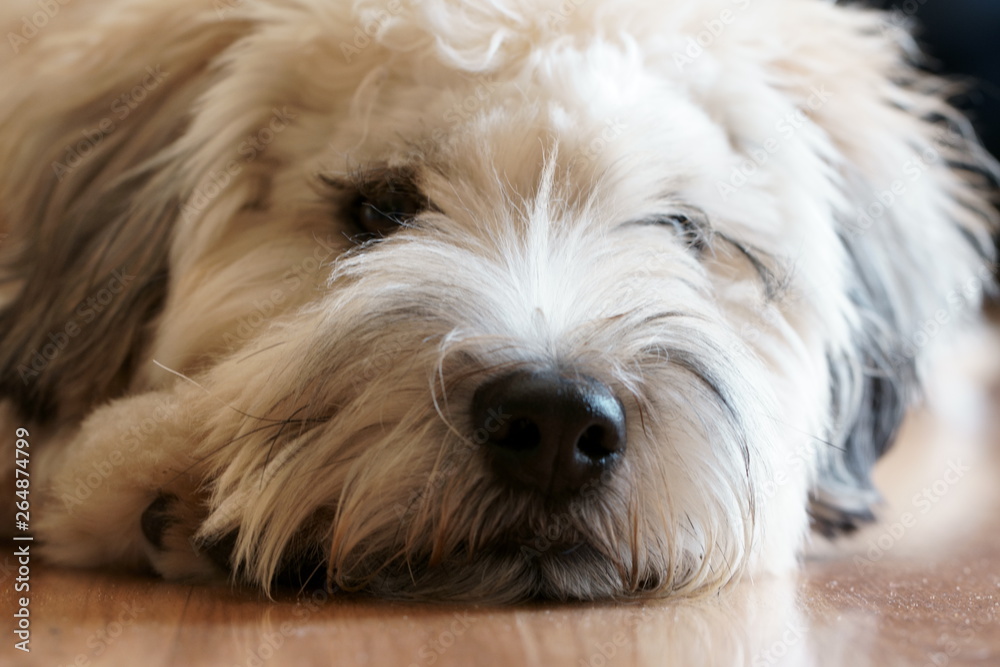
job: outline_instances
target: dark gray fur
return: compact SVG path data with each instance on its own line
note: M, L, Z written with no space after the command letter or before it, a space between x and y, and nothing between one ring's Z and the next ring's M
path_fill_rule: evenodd
M181 48L173 48L174 60L159 65L167 76L110 133L106 133L73 168L59 169L56 163L67 163L67 151L109 116L109 105L143 78L147 65L117 62L94 65L104 72L91 78L108 84L94 89L86 105L61 110L56 121L28 145L47 147L28 167L15 173L8 167L0 167L13 196L0 203L0 221L6 221L11 237L0 249L0 278L18 287L14 297L0 312L0 399L9 399L23 418L46 422L80 418L96 405L126 392L148 343L150 328L165 302L169 278L168 255L181 195L167 196L181 179L176 162L164 154L185 129L195 100L207 87L208 58L237 36L232 30L228 40L211 31L192 32ZM23 99L18 114L58 104L60 93L41 85ZM110 285L117 286L125 286L99 311L86 303Z

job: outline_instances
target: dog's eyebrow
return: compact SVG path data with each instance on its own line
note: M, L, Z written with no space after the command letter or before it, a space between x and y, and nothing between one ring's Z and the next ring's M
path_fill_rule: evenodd
M410 191L419 192L418 181L415 169L407 166L399 167L391 167L384 165L357 168L346 173L318 172L315 177L321 184L340 191L352 191L364 194L374 194L377 189L383 187L387 184L397 189Z

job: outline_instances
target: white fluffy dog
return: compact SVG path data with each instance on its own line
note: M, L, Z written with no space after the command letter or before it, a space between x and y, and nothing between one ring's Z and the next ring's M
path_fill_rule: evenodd
M987 278L994 218L985 195L991 164L943 97L948 87L914 69L909 35L880 13L818 0L154 0L54 1L5 6L7 53L0 72L0 390L4 402L4 467L13 475L15 426L30 432L32 528L50 562L149 568L171 578L233 577L268 590L277 582L308 582L396 597L506 601L535 597L582 599L709 592L747 573L792 568L811 523L831 535L872 518L871 465L891 443L940 324L975 318Z

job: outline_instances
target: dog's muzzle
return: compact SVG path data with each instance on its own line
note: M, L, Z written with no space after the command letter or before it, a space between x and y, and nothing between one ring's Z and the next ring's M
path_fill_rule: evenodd
M481 437L476 440L485 447L498 476L511 485L528 487L552 497L562 497L576 494L614 466L624 453L626 446L625 414L621 403L606 384L585 376L566 376L554 371L517 371L489 381L478 388L473 399L472 417Z

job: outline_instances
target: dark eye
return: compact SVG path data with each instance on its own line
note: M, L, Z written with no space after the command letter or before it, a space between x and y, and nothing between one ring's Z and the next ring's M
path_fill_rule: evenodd
M348 225L347 236L358 243L381 239L410 224L422 212L435 209L428 198L419 188L414 171L408 168L390 168L380 167L358 172L350 176L341 176L319 173L317 177L316 185L318 193L323 197L337 202L337 220Z
M704 251L708 244L711 230L705 215L700 212L678 212L655 217L650 223L672 228L681 240L685 242L688 246L698 252Z
M421 196L418 192L391 182L386 182L366 193L359 194L349 206L347 213L361 238L379 238L389 235L408 223L427 207L426 198Z

